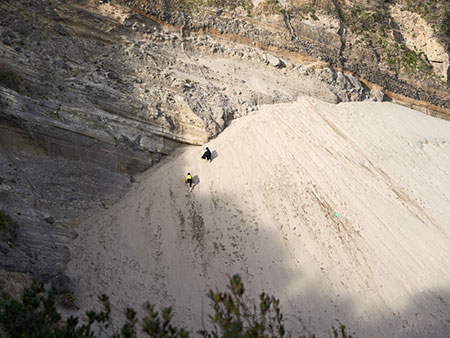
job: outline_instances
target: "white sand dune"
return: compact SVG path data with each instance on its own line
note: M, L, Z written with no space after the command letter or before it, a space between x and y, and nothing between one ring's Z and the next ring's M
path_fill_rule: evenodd
M216 155L211 164L200 160L204 147L186 147L140 177L134 188L122 201L79 226L80 237L74 243L70 272L81 276L79 297L83 306L90 307L94 302L90 297L104 292L110 295L113 304L122 309L127 303L138 309L146 299L162 305L174 305L176 321L197 328L209 304L205 294L209 288L225 288L228 274L240 273L251 297L264 290L281 299L288 326L296 333L314 333L319 337L328 337L332 326L342 322L358 337L450 337L450 123L394 104L369 102L332 105L307 97L303 97L294 103L263 106L257 113L235 121L217 138L207 144ZM189 170L197 182L192 193L188 193L182 179Z

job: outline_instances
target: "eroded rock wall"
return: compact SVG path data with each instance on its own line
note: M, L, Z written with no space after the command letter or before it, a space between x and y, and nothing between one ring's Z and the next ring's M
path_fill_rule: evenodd
M444 115L449 115L450 103L448 87L444 85L440 79L432 78L424 79L421 75L399 69L395 70L389 69L380 48L373 45L357 44L356 40L364 39L364 35L356 35L344 27L342 22L336 19L337 12L334 17L323 16L312 21L305 21L301 16L289 18L289 22L281 20L278 14L278 20L273 19L270 24L259 18L251 18L222 10L214 10L203 8L197 8L191 13L176 11L168 11L166 7L160 6L155 2L143 0L115 0L114 2L128 6L140 13L159 20L170 25L192 31L206 31L229 39L259 46L261 48L294 60L308 57L312 57L328 63L334 68L350 72L357 77L381 87L387 93L393 93L405 97L405 102L411 99L433 105L439 113L444 111ZM399 55L396 61L400 63L403 56ZM372 7L383 6L375 3ZM438 73L439 78L445 69ZM437 44L438 39L433 36ZM427 29L431 29L428 24Z

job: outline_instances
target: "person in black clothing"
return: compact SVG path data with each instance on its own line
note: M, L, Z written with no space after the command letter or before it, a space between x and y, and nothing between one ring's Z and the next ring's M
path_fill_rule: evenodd
M204 159L205 159L211 162L212 160L212 156L211 152L208 147L206 147L206 151L204 153L201 158Z

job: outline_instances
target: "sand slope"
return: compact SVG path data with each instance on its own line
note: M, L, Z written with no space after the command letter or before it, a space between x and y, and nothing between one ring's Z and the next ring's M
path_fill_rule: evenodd
M333 105L303 96L295 103L265 106L257 113L235 121L219 137L207 144L216 155L211 164L201 161L202 147L186 147L140 177L133 190L120 202L80 226L78 239L74 242L69 272L81 275L79 297L84 307L93 305L91 295L107 292L118 309L129 303L138 309L145 299L163 305L175 304L176 320L188 326L197 326L208 304L205 294L209 288L224 288L227 274L241 273L252 296L263 290L280 297L290 327L297 333L313 332L320 336L328 336L332 325L342 322L359 337L448 337L450 328L450 213L450 123L389 103L352 103ZM182 179L189 170L197 183L192 193L188 193Z

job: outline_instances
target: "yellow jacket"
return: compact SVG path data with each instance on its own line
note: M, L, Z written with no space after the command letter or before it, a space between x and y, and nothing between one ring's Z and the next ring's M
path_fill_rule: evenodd
M186 175L185 179L185 183L187 183L187 182L190 178L192 181L192 176L190 175Z

